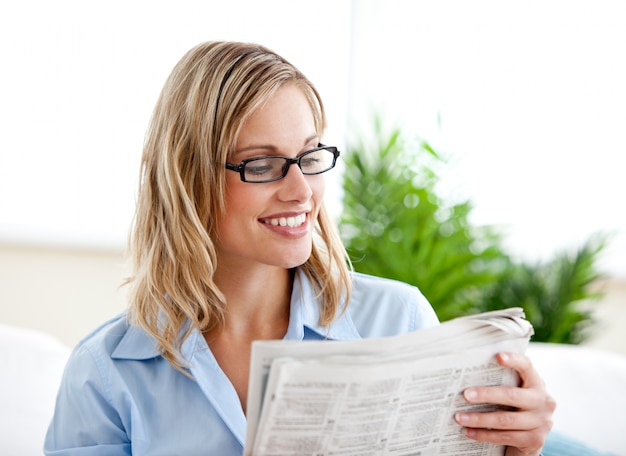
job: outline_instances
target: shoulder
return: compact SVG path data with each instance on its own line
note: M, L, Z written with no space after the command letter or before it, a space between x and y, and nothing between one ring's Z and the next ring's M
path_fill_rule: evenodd
M129 441L125 429L129 421L119 405L121 401L120 385L112 358L112 354L126 335L129 327L125 315L121 315L106 322L80 341L72 352L66 366L57 396L54 414L49 426L45 441L46 454L58 451L63 454L62 449L77 451L85 446L92 445L93 454L102 454L102 449L97 446L105 440L110 443L109 450L121 454L130 454L128 445ZM113 450L114 443L121 445ZM90 420L84 420L87 415Z
M431 305L417 287L398 281L354 272L352 284L352 294L348 309L349 314L362 337L381 337L401 334L438 325L438 320Z
M130 327L126 314L122 313L111 319L103 323L81 339L74 349L74 354L86 352L90 352L104 354L110 356L115 350L127 333Z
M107 366L111 361L111 356L127 332L128 324L125 315L121 314L103 323L82 339L78 343L73 349L66 366L66 371L65 380L67 381L77 377L81 378L86 377L100 377L105 374L107 370Z
M118 359L149 359L160 355L154 339L141 329L130 323L125 312L102 324L82 339L73 350L66 369L72 372L80 372L105 378L111 375L111 365Z

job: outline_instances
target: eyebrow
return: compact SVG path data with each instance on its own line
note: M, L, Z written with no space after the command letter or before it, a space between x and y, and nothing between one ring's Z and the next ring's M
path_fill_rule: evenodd
M263 145L253 145L242 148L234 151L233 155L237 155L251 150L259 150L259 149L271 151L275 151L276 147L272 145ZM304 139L303 146L314 140L319 138L319 135L316 133Z

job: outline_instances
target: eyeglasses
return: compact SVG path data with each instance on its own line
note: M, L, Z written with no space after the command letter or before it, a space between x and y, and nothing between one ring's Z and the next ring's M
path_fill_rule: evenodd
M257 157L241 161L238 165L227 163L225 165L226 169L233 171L238 172L242 181L252 183L263 183L275 181L284 178L287 174L291 165L297 164L304 175L311 175L320 174L330 170L335 166L336 161L341 152L335 147L318 144L317 148L305 152L295 158L291 158L282 156L267 156Z

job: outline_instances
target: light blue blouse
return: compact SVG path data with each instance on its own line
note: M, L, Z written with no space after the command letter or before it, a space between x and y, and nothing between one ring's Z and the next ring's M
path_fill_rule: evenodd
M124 314L104 324L79 343L69 359L58 395L55 412L45 440L45 454L50 455L129 455L144 456L201 455L238 456L242 455L246 429L246 419L234 388L216 361L201 333L195 330L183 344L182 353L189 364L193 380L181 374L159 355L154 339L142 330L129 324ZM403 283L355 273L353 283L353 294L347 311L329 327L319 326L319 308L312 286L304 274L298 271L292 293L289 324L285 339L294 340L319 339L344 340L395 335L434 326L438 321L433 309L418 289Z

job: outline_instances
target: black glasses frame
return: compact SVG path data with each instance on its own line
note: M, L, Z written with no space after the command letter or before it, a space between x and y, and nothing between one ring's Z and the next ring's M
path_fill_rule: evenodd
M262 156L244 160L239 163L240 164L225 163L226 169L237 172L240 174L241 181L249 183L265 183L279 180L285 177L293 164L297 164L301 171L305 175L314 175L326 172L335 167L337 159L340 155L340 151L335 146L327 146L319 143L317 148L309 150L294 158L282 156ZM245 176L245 168L248 163L260 160L268 159L269 158L280 158L285 160L285 165L282 170L282 175L270 179L255 181L247 180ZM313 172L307 172L301 169L301 161L305 156L320 150L327 150L333 153L333 158L332 162L328 168L321 171Z

